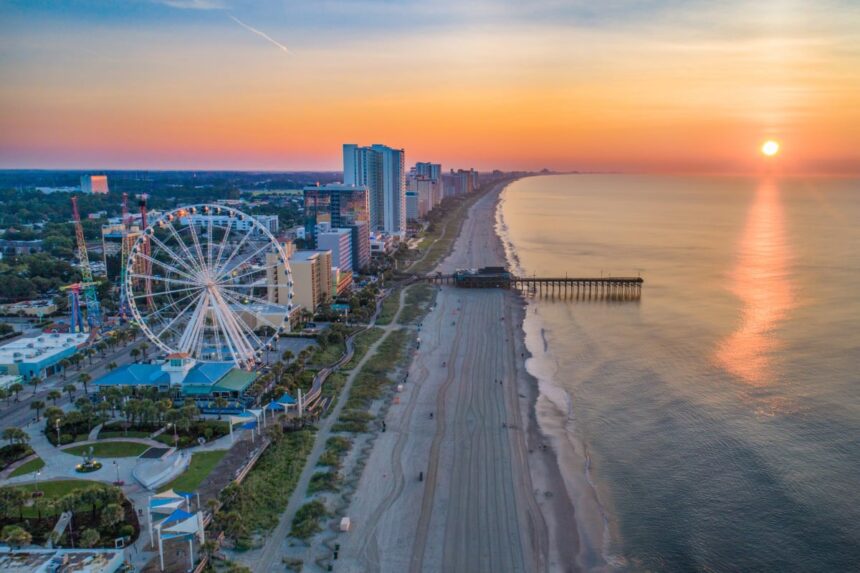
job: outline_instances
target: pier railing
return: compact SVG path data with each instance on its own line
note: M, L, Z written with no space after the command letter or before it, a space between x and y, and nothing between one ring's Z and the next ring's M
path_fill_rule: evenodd
M644 280L640 277L519 277L514 275L502 274L483 275L479 274L471 275L458 274L454 275L436 274L425 276L424 280L437 284L453 285L462 288L476 288L489 289L496 288L517 290L525 294L542 295L587 300L638 300L641 296L641 292Z

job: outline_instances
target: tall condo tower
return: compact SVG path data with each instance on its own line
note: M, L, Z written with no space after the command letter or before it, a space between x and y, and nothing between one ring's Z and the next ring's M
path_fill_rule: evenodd
M406 188L405 153L403 149L396 149L380 144L375 144L369 147L362 147L355 144L343 144L344 170L344 183L348 185L366 186L369 192L370 223L373 231L381 231L394 235L403 235L406 230Z

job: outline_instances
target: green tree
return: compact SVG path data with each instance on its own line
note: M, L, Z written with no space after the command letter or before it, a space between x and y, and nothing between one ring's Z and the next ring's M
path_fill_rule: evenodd
M70 403L72 400L73 395L76 391L76 385L73 383L68 383L63 386L63 391L67 393L69 397Z
M10 396L10 392L8 392L8 390L4 388L0 388L0 399L5 399L8 405L9 400Z
M107 369L110 371L117 368L117 363L113 361L112 361L107 364Z
M19 401L19 394L24 388L22 384L16 382L12 384L8 387L10 391L14 393L15 395L15 402Z
M228 406L228 402L225 397L219 396L214 400L214 405L216 409L223 409ZM223 419L220 411L218 415L218 420Z
M141 352L139 348L134 348L130 351L130 356L135 360L133 361L138 362L138 358L141 354Z
M140 349L142 353L143 359L144 360L148 359L147 358L147 352L150 348L150 346L147 342L142 342L139 346Z
M78 379L82 385L84 389L86 395L88 395L88 383L92 380L91 376L87 373L80 373Z
M57 419L62 419L64 414L61 408L54 406L50 406L45 409L44 414L43 414L47 424L46 429L52 429Z
M30 545L32 541L32 537L30 533L20 526L14 525L8 525L4 527L0 536L4 542L15 548L20 548L23 546Z
M35 395L39 384L42 382L41 378L37 376L34 376L29 379L28 383L32 386L33 386L33 395Z
M3 430L2 439L10 442L10 444L14 444L18 443L23 444L29 441L29 436L23 429L16 427L10 427Z
M114 503L108 503L102 510L100 518L102 525L106 527L111 528L124 520L124 511L121 505Z
M36 400L30 403L30 408L36 412L36 420L38 421L40 418L40 413L45 407L45 402L40 400Z
M69 360L64 358L60 360L58 364L62 369L62 377L65 381L66 377L66 369L72 364Z
M50 391L47 395L47 399L51 400L54 405L56 405L57 400L58 400L62 397L62 393L55 389Z

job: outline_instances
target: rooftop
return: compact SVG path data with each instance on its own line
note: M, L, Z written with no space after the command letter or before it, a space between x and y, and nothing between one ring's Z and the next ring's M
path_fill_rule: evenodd
M64 352L71 348L76 348L86 343L89 336L85 333L51 333L28 338L21 338L11 341L0 347L0 363L5 364L13 363L17 360L22 361L43 360L59 353Z

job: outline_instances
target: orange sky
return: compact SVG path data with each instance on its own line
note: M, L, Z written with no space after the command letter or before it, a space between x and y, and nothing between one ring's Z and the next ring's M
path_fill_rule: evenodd
M0 71L0 167L338 169L342 142L379 143L405 147L408 161L440 161L447 167L733 172L761 170L760 143L771 137L782 142L778 169L791 172L860 172L860 10L846 2L768 1L757 3L654 2L649 10L572 14L553 0L539 0L527 14L504 2L440 2L450 13L434 14L411 2L391 15L390 4L361 0L361 15L347 2L322 2L321 14L293 3L263 11L244 2L178 0L147 3L145 12L76 14L73 1L66 11L36 10L23 3L0 4ZM289 53L231 19L231 15L290 49Z

